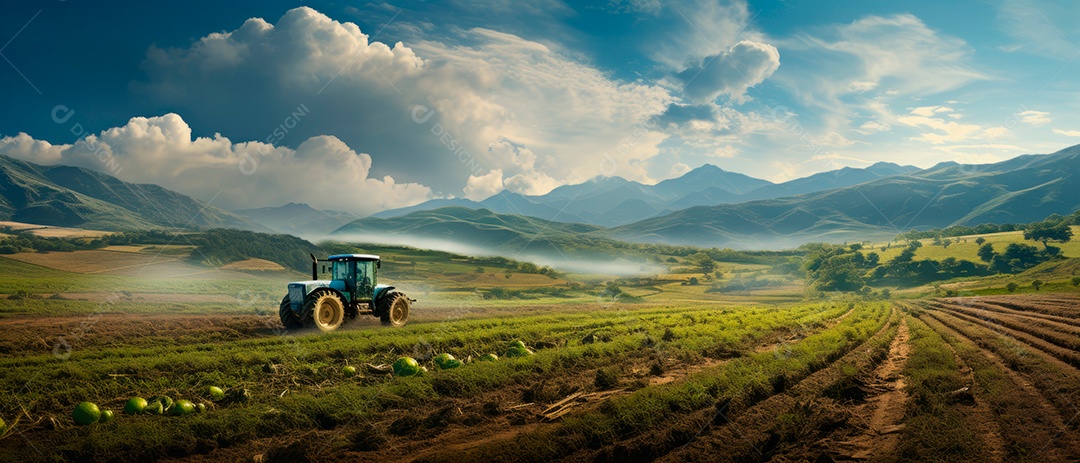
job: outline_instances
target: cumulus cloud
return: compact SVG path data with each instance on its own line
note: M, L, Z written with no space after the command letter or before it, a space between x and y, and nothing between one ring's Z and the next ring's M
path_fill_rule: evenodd
M407 206L432 198L429 187L413 183L398 183L391 177L374 178L370 176L372 160L368 154L355 152L334 136L317 136L304 141L295 149L274 146L260 141L235 143L220 134L209 137L193 137L191 128L179 115L171 113L156 117L134 117L124 126L108 129L69 145L54 145L34 139L26 134L0 139L0 153L35 163L74 165L108 173L128 182L153 183L207 201L213 200L213 205L231 210L280 205L290 202L305 202L317 208L349 211L365 215L388 208Z
M728 50L705 58L700 62L678 73L676 77L683 86L683 93L691 99L701 102L711 102L721 95L728 95L732 100L741 101L745 99L745 93L747 89L762 82L773 74L780 67L780 56L778 50L772 45L751 41L741 41Z
M676 162L672 167L668 174L668 178L676 178L688 173L691 169L687 164L680 162Z
M492 170L501 170L504 176L536 180L505 182L508 188L537 188L545 177L559 183L582 181L605 172L600 165L615 165L615 175L646 180L647 176L636 161L653 157L665 135L642 127L642 123L663 111L672 99L667 90L657 86L614 80L591 65L570 58L545 45L510 34L480 28L460 30L455 42L426 40L388 45L374 40L352 23L335 21L308 7L288 11L276 24L253 18L234 31L210 34L185 49L151 49L144 65L148 79L133 86L142 95L183 109L188 117L231 136L293 146L314 135L331 134L374 158L373 174L422 183L451 196L463 192L470 178L488 176ZM299 104L311 110L279 139L272 133Z
M1041 125L1053 122L1049 112L1032 110L1027 110L1017 113L1017 115L1023 123L1034 125Z
M486 199L502 191L504 187L502 170L498 169L493 169L486 174L479 176L470 176L464 189L465 197L477 201Z

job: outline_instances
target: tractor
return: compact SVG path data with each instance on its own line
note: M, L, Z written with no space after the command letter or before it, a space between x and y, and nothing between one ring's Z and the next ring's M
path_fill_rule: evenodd
M280 305L279 314L282 324L288 329L297 329L314 326L323 331L332 331L338 328L343 322L357 318L360 314L371 315L380 318L383 325L396 327L405 326L413 300L393 286L377 284L377 272L381 265L380 257L376 255L360 254L330 255L327 259L319 259L312 255L312 280L289 283L287 293ZM319 279L320 263L324 274L329 270L330 279Z

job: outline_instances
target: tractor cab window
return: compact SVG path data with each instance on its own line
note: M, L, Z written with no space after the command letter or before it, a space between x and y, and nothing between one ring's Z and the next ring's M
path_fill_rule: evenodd
M361 294L366 295L370 295L373 289L375 278L375 262L371 261L361 261L356 263L356 279L357 291Z
M351 282L351 278L356 262L352 261L334 261L332 267L332 279L337 280L343 280L347 282Z

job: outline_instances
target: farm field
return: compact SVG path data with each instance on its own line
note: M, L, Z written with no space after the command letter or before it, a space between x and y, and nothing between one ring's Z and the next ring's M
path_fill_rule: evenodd
M1079 398L1076 343L1080 342L1080 297L1048 294L897 302L840 301L749 306L725 304L582 304L536 305L524 314L497 307L433 309L396 331L382 328L372 319L331 334L282 331L273 315L148 314L149 308L95 317L8 317L0 320L5 337L0 354L4 393L0 411L13 430L0 443L4 460L175 461L325 461L343 458L364 461L622 461L629 460L694 461L708 454L726 461L846 461L1066 461L1077 452L1074 402ZM189 398L212 405L207 413L191 417L121 416L111 423L77 428L70 423L70 407L85 399L119 412L128 397L155 395ZM414 356L431 371L421 377L397 378L369 366L391 363L400 355ZM484 353L501 353L516 339L536 351L526 358L477 361ZM249 392L247 402L211 402L205 390L210 385ZM456 370L437 370L431 358L448 351L466 363ZM71 342L60 351L40 342L56 331L67 335ZM349 364L361 370L350 378L341 369Z
M408 250L382 250L388 275L418 299L407 326L392 330L365 316L332 333L284 330L275 314L284 282L310 277L255 261L215 269L190 262L184 247L168 248L176 264L211 273L147 275L160 249L134 245L81 251L0 258L7 297L0 300L0 417L10 429L0 440L0 461L698 461L1071 461L1078 454L1076 404L1080 394L1080 294L1054 293L884 301L836 295L820 300L804 300L801 281L780 278L767 288L718 292L686 282L694 274L679 267L649 278L621 280L623 296L599 292L603 282L590 276L508 273L498 266ZM188 416L130 416L120 413L129 397L163 396L205 404L207 412ZM71 408L86 400L119 414L114 421L80 428L72 423ZM428 371L416 377L395 377L385 368L401 356L415 357ZM723 262L725 282L752 272L771 279L767 267ZM434 360L447 352L464 362L458 369L441 370ZM505 355L515 340L524 343L534 354L514 359ZM229 391L224 401L209 396L210 385ZM496 362L479 361L489 352L500 356ZM109 270L134 264L134 272Z

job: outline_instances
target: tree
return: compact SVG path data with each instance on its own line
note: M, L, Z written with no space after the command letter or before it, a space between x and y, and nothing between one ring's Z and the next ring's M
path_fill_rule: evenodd
M1071 284L1075 287L1080 287L1080 276L1073 276L1071 280Z
M943 240L942 239L942 244L943 248L947 249L953 242L951 239L947 238Z
M866 255L866 265L873 267L878 265L880 257L876 252L871 252Z
M995 254L992 244L986 243L988 244L981 244L977 252L978 257L982 260L986 262L991 262Z
M1014 282L1009 282L1006 286L1006 288L1010 293L1015 292L1018 288L1018 284Z
M976 244L980 246L982 246L986 241L987 240L983 237L978 237L975 241Z
M1037 279L1032 282L1032 287L1037 291L1041 290L1040 289L1044 284L1044 282L1038 279Z
M1024 238L1028 240L1041 241L1046 248L1048 241L1068 242L1073 236L1071 228L1068 224L1063 222L1055 225L1050 225L1045 222L1041 222L1031 226L1024 231Z
M698 252L688 257L687 261L693 265L703 274L707 274L713 272L716 267L715 261L707 254L703 252Z

